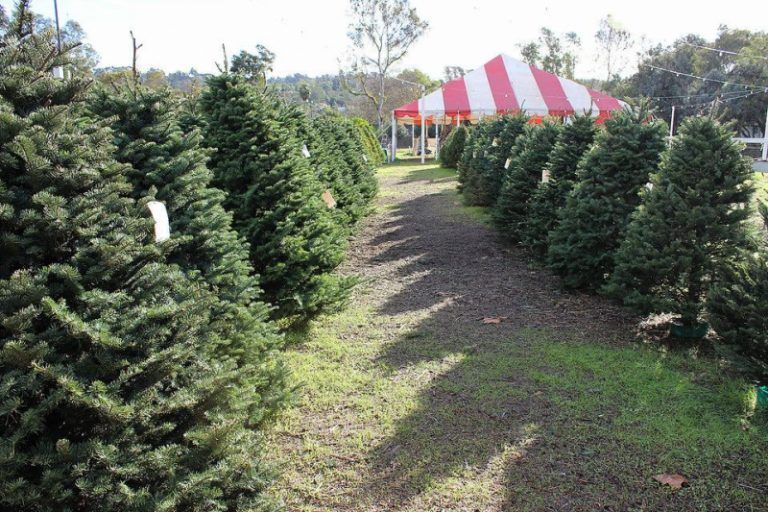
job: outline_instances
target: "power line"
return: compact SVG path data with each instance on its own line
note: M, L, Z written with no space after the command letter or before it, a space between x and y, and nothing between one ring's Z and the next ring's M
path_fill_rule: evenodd
M679 76L683 76L700 80L707 82L711 82L742 87L755 90L758 89L762 92L768 93L768 85L745 84L736 82L718 80L716 79L703 77L691 74L665 68L646 63L642 63L639 65L666 72Z
M713 52L719 53L721 56L725 54L729 55L746 57L760 59L764 60L768 60L768 57L757 55L744 55L739 52L736 52L728 50L700 45L688 42L682 42L682 44L701 49L707 50Z

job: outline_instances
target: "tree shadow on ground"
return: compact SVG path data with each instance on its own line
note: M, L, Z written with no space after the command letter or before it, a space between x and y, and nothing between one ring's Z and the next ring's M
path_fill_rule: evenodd
M453 213L455 194L424 194L400 203L370 243L375 250L366 264L392 266L396 269L390 279L375 285L388 290L377 312L397 323L413 325L407 333L393 341L377 361L395 378L406 380L421 388L416 406L398 421L393 434L376 445L368 458L371 477L357 499L375 510L643 510L688 510L681 495L660 494L646 472L662 454L655 453L652 445L643 449L623 444L612 426L621 406L601 398L602 376L584 375L585 388L560 388L557 377L569 369L546 358L546 346L557 343L578 347L585 342L604 342L607 347L624 347L633 337L637 318L599 298L560 291L557 280L546 271L531 268L523 252L501 246L491 229ZM592 404L588 409L569 408L568 402Z

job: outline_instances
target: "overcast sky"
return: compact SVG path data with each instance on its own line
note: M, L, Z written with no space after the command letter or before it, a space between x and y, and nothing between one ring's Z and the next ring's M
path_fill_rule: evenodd
M142 69L156 67L169 71L195 69L204 72L215 72L215 62L221 60L221 43L225 43L230 54L262 43L277 54L274 75L300 73L314 75L338 72L338 61L348 54L347 30L349 19L348 0L58 0L61 20L75 19L80 22L101 58L100 66L130 65L131 51L129 32L131 28L143 46L138 63ZM519 57L519 43L534 39L542 25L560 32L575 31L585 43L576 71L579 77L603 75L596 63L593 38L600 18L610 13L635 36L645 36L649 41L668 43L687 32L714 38L719 25L756 30L765 29L768 18L768 2L757 1L730 6L708 7L704 1L636 0L629 2L614 0L541 0L525 2L510 0L467 0L452 2L441 0L412 0L420 15L430 23L430 28L399 67L417 67L438 79L447 64L475 68L501 52ZM53 0L32 0L33 9L45 15L53 17ZM0 0L8 8L11 0Z

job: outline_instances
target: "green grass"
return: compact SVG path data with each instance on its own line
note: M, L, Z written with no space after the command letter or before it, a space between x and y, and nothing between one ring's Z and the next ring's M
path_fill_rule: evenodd
M658 351L643 345L608 344L561 330L520 328L502 343L474 334L447 340L433 330L435 311L421 310L389 316L378 313L375 283L363 282L349 309L313 324L302 344L292 346L286 353L294 384L300 387L300 403L277 424L273 438L279 447L274 456L285 472L283 480L274 490L292 511L374 510L506 510L525 511L554 510L674 510L678 511L767 510L768 430L765 414L755 414L754 388L741 378L725 371L717 360L680 353ZM391 183L409 186L430 183L454 202L455 214L476 225L488 218L485 210L462 207L451 181L453 171L406 162L383 167L384 198L398 195ZM674 492L651 480L657 473L681 473L690 480L690 486Z

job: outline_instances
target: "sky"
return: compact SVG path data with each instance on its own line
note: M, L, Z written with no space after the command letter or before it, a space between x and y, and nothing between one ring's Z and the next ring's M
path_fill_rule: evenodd
M61 23L73 18L83 26L89 41L101 57L99 66L127 66L131 60L130 29L144 46L139 53L140 69L159 68L168 72L193 68L201 72L216 72L216 62L222 62L221 44L225 42L229 55L263 44L277 55L273 75L278 76L300 73L312 76L336 73L351 53L347 35L350 10L347 0L58 0ZM398 68L419 68L434 78L442 78L444 66L477 67L502 52L519 58L519 44L535 39L541 26L546 26L560 33L574 31L582 38L583 46L576 72L577 77L603 76L593 39L600 20L609 13L637 38L643 37L650 42L668 44L686 33L696 33L712 39L721 23L733 28L763 30L768 16L768 2L751 2L732 9L721 3L718 8L706 7L704 1L614 0L540 0L524 3L513 0L411 0L419 15L430 23L430 29L414 46ZM33 10L53 18L53 0L32 0ZM8 9L12 0L0 0Z

